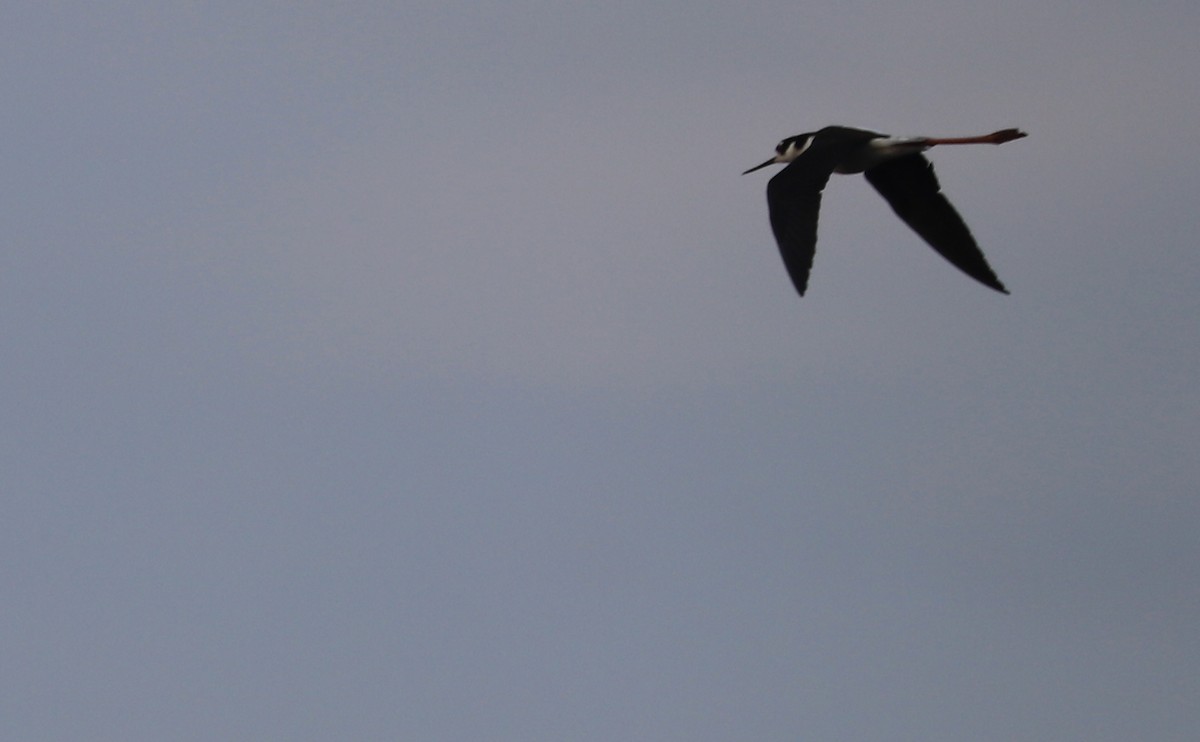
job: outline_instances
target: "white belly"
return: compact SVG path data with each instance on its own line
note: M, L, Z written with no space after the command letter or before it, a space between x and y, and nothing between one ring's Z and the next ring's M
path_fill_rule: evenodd
M859 173L876 166L888 160L898 157L922 152L929 148L925 138L905 138L881 137L869 141L866 146L859 148L836 166L834 171L843 174Z

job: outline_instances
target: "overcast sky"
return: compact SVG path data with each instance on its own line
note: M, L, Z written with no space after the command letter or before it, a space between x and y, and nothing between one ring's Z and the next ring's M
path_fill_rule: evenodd
M0 13L4 212L0 258L0 737L16 740L730 741L735 740L1193 740L1200 725L1200 286L1199 7L1195 3L475 2L7 2ZM742 178L782 137L836 123L901 135L963 136L1017 125L1031 136L1001 147L936 148L929 157L1011 296L991 291L954 270L910 232L861 177L835 176L827 188L809 296L795 296L769 232L763 171Z

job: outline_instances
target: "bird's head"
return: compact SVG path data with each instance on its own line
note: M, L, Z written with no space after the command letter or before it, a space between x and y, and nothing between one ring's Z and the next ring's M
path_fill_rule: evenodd
M777 163L790 163L810 147L815 136L813 133L806 133L782 139L776 146L776 155L770 159L745 171L743 175Z

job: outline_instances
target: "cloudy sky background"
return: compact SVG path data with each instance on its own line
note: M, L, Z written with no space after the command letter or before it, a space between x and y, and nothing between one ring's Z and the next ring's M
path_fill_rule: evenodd
M437 3L7 3L0 12L4 212L0 275L0 432L0 726L10 739L794 740L1191 740L1200 724L1200 390L1200 279L1198 6L1188 2L966 5L955 3ZM913 236L861 178L835 177L828 186L809 296L795 297L769 235L762 173L740 177L783 137L836 122L903 135L969 135L1017 125L1031 137L1005 146L935 149L937 173L1013 296L999 296L958 273Z

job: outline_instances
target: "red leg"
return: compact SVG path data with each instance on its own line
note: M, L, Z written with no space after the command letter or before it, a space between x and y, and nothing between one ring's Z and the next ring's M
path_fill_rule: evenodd
M986 135L971 137L947 138L927 138L926 142L931 146L942 144L1000 144L1027 136L1027 134L1017 129L1004 129Z

